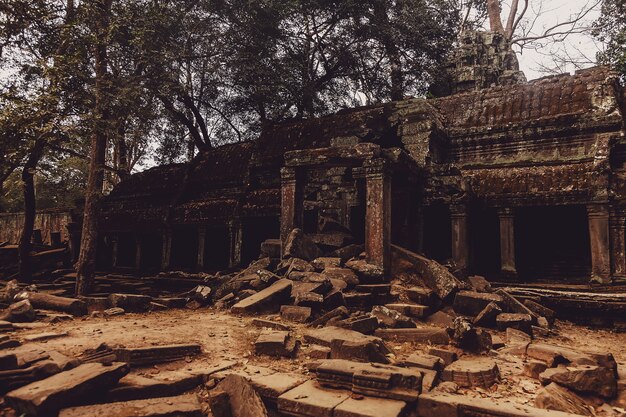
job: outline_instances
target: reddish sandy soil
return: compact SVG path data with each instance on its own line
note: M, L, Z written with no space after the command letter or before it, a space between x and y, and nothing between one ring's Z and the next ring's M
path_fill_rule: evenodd
M144 314L129 314L108 318L87 317L51 324L34 324L37 328L21 330L16 333L17 339L44 332L68 332L68 336L37 343L45 348L54 349L71 356L78 356L86 349L95 348L103 342L111 346L142 347L153 345L188 343L198 343L202 345L204 354L197 358L132 371L147 376L170 370L191 368L203 365L212 365L225 360L237 360L239 368L254 365L269 367L277 371L306 374L306 363L310 361L303 352L294 360L255 356L253 352L253 343L261 330L251 325L251 318L233 316L226 312L209 309L194 310L174 310ZM535 380L522 376L523 359L510 355L494 355L503 377L502 382L488 390L476 389L460 391L467 395L504 399L525 404L532 404L535 392L541 385ZM613 353L620 366L626 367L626 334L619 334L604 330L593 330L560 321L557 325L557 335L549 338L550 343L560 344L582 350L595 350ZM397 357L425 350L427 346L408 343L386 342ZM303 325L295 325L295 333L300 337L305 329ZM600 415L618 415L611 413L599 412ZM279 319L275 316L267 316L275 321Z

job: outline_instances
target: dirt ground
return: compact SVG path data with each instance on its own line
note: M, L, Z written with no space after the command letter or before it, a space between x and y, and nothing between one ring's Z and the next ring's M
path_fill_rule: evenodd
M77 356L87 349L95 348L104 342L110 346L141 347L156 345L188 343L198 343L202 345L203 355L181 361L132 371L145 376L155 375L163 371L191 369L198 366L213 365L223 361L237 361L239 369L254 365L268 367L278 371L307 375L306 363L312 360L306 356L306 344L302 346L300 354L294 359L278 359L254 355L253 342L262 330L251 325L252 318L233 316L227 312L210 309L195 310L173 310L140 314L129 314L108 318L87 317L50 324L35 324L36 328L20 330L16 335L19 340L26 336L46 332L68 332L68 336L37 343L49 349L54 349L71 356ZM507 400L523 404L532 405L536 391L540 386L539 382L521 375L523 367L523 358L506 354L492 354L501 369L502 381L488 390L477 388L459 391L465 395ZM577 326L567 322L558 322L556 328L557 335L548 337L547 342L587 351L612 352L620 367L626 370L626 334ZM410 343L386 342L398 358L415 352L424 351L428 346ZM599 410L599 415L618 415L615 408L604 407ZM294 331L299 339L306 328L302 325L293 325ZM262 316L274 320L280 320L279 316Z

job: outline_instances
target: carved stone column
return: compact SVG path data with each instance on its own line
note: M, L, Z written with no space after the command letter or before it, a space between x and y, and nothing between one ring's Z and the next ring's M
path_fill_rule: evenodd
M118 266L118 262L119 240L119 236L116 234L112 234L111 237L111 264L114 269Z
M205 263L204 254L205 256L206 234L206 227L200 226L198 229L198 237L197 254L197 258L196 267L200 270L204 268Z
M297 214L299 210L298 205L298 187L295 168L287 167L283 167L281 170L281 218L280 235L283 248L290 232L300 224L298 221Z
M450 205L451 223L451 227L452 257L458 269L466 271L469 263L469 250L467 218L467 210L465 205Z
M615 209L610 212L610 234L611 246L612 274L614 279L626 279L626 252L625 243L626 215L623 210Z
M390 250L391 240L391 176L388 171L385 160L379 159L367 161L365 165L366 195L365 248L368 262L381 267L387 274L389 271L391 254Z
M142 256L142 248L141 239L140 237L137 233L135 236L135 266L136 270L141 268Z
M611 264L609 240L609 214L606 205L591 205L587 206L590 241L592 270L591 277L592 281L606 283L610 283L611 268Z
M498 210L500 237L500 255L501 275L509 277L513 277L517 275L515 254L514 214L513 209L509 208L502 208Z
M230 223L229 227L230 245L230 252L229 265L232 269L232 267L240 266L242 261L242 253L243 235L242 224L240 220L235 220Z
M161 269L166 271L170 266L171 254L172 238L171 231L167 230L163 232L162 241L162 246Z

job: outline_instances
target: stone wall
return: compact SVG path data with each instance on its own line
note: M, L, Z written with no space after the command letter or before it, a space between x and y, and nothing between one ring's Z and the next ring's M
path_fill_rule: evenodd
M53 232L61 232L61 241L68 241L68 236L67 225L70 221L70 208L60 208L56 209L42 210L37 212L34 229L40 229L42 232L42 239L45 244L51 244L50 234ZM0 243L8 242L11 244L18 244L24 219L24 213L0 213Z

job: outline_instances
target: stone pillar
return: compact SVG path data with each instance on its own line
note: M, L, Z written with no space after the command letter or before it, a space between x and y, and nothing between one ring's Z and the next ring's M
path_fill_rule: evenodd
M118 266L118 257L119 241L118 243L119 238L117 234L112 234L111 237L111 245L112 249L111 262L112 267L115 268Z
M509 208L502 208L498 210L500 237L500 255L501 275L509 277L513 277L517 276L515 253L514 215L513 209Z
M141 238L139 235L135 235L135 266L136 270L141 268L141 264L142 250Z
M198 229L198 242L197 257L196 268L200 270L204 269L205 261L204 256L205 252L206 234L206 227L200 226Z
M300 226L302 222L299 216L302 212L300 205L296 169L289 167L285 167L281 169L281 217L280 236L283 248L290 232L295 228Z
M229 226L230 246L230 250L229 267L233 268L241 265L242 259L243 230L241 221L237 220L231 222Z
M171 231L168 230L163 232L162 241L162 246L161 269L166 270L170 268L171 252L172 238Z
M385 160L379 159L367 161L365 165L366 195L365 248L368 262L381 267L387 274L390 269L391 251L390 253L391 237L391 178L386 165Z
M605 283L609 283L611 273L610 256L609 233L609 214L606 205L587 205L590 241L592 269L591 276L591 280L596 282Z
M625 243L626 215L620 209L615 209L611 211L610 218L610 229L611 249L612 271L613 278L622 280L626 279L626 252Z
M452 236L451 240L452 244L452 257L458 269L463 271L467 270L469 262L468 225L467 227L467 211L465 205L450 205L451 223L451 228Z

